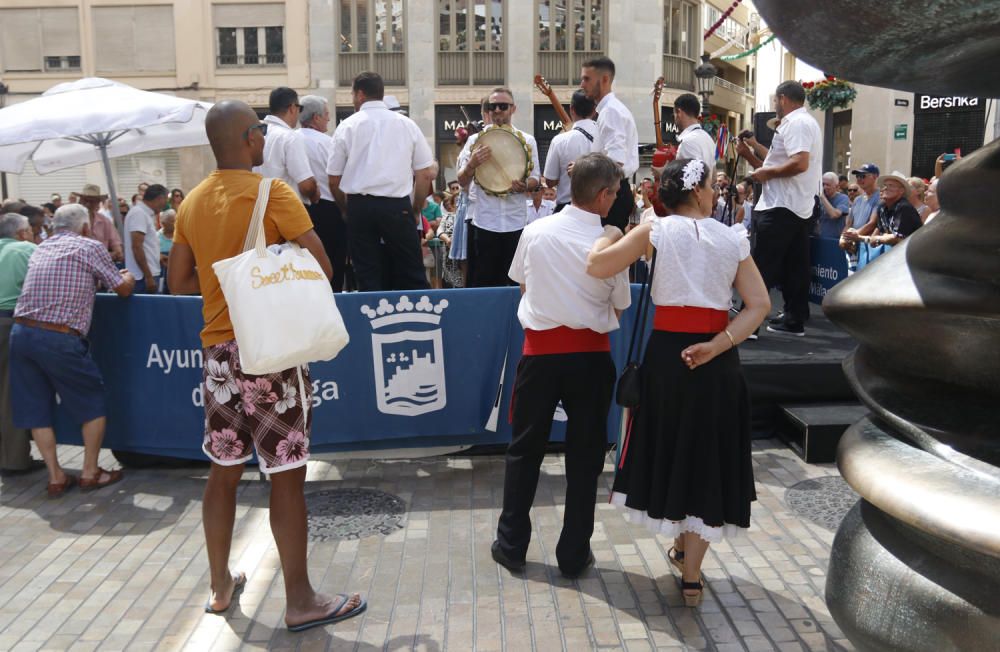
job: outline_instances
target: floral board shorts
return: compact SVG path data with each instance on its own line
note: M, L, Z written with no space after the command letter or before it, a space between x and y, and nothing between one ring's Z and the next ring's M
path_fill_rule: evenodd
M213 462L225 466L241 464L250 460L255 448L261 470L268 474L292 469L305 465L309 457L309 437L311 422L311 383L307 366L264 375L245 375L241 369L237 342L230 341L205 348L203 373L206 422L203 450Z

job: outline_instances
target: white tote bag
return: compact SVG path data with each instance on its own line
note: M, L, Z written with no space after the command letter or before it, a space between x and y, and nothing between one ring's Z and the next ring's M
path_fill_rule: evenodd
M213 267L227 303L239 350L242 372L254 375L273 373L315 361L332 359L349 343L349 337L326 275L312 254L293 242L276 253L266 247L264 217L273 178L261 180L258 196L241 254L214 263Z

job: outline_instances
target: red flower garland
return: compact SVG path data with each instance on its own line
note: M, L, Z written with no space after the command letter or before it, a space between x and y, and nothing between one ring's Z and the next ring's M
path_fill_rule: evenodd
M730 17L733 12L739 5L742 0L735 0L732 4L710 28L704 33L704 41L709 38L719 29L726 19Z

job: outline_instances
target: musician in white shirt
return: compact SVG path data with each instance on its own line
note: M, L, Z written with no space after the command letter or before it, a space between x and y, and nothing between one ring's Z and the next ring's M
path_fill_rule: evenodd
M607 439L607 419L617 371L610 355L609 332L619 328L618 317L631 304L627 270L602 280L586 275L589 248L605 233L600 220L616 199L621 174L615 162L601 154L591 153L576 160L571 185L572 204L559 213L535 222L525 229L508 274L523 288L517 316L525 331L523 355L517 369L512 402L513 437L507 451L503 506L492 551L493 559L515 573L523 569L531 534L530 512L556 406L561 401L568 418L566 440L566 497L562 532L555 550L562 575L572 578L580 575L595 561L590 548L598 479L602 471Z
M265 177L280 178L296 191L301 199L307 203L319 200L320 195L317 183L309 164L304 144L300 134L294 129L298 123L301 108L296 91L286 87L277 87L269 95L269 115L265 116L263 122L269 125L264 150L264 163L252 170Z
M581 88L589 98L597 103L597 132L590 151L603 153L620 165L623 174L616 201L603 222L615 226L624 231L634 210L634 201L629 181L639 168L638 149L638 134L633 116L626 106L616 98L612 90L615 73L615 65L609 57L599 57L584 62L581 73Z
M512 93L508 88L496 87L490 94L486 106L492 123L490 127L470 137L458 160L458 181L463 187L469 186L475 209L468 237L469 287L492 287L512 284L507 273L527 218L524 193L533 191L541 185L536 141L533 136L511 126L511 119L516 111ZM483 133L499 128L510 129L523 138L530 153L530 169L526 180L515 179L508 194L503 197L487 193L475 180L475 170L491 158L490 147L475 147Z
M570 179L568 171L569 165L582 155L590 152L596 135L597 125L593 118L596 108L596 103L587 97L583 91L577 89L572 96L570 106L570 116L573 121L573 128L554 137L547 153L544 171L544 179L546 186L555 188L557 192L555 213L570 203Z
M333 146L327 168L331 193L348 219L350 252L359 291L425 289L429 286L424 270L419 237L416 228L421 206L414 204L414 196L422 204L430 189L437 167L427 142L419 128L410 118L388 109L383 101L385 83L377 73L365 72L354 78L352 96L356 112L338 125L333 138ZM383 254L390 259L391 279L385 279L383 272Z
M715 169L716 159L716 144L710 135L703 129L699 120L701 105L697 97L689 93L679 95L674 104L674 121L682 130L678 136L679 144L676 158L696 159L705 162L710 170Z
M320 197L318 201L311 201L307 208L317 233L331 262L333 269L331 283L334 292L340 292L344 285L347 254L347 227L339 208L334 201L328 182L318 184ZM331 137L326 133L330 123L330 114L327 98L310 94L301 99L302 108L299 116L300 134L304 143L309 164L315 179L327 181L328 177L326 169L333 143Z

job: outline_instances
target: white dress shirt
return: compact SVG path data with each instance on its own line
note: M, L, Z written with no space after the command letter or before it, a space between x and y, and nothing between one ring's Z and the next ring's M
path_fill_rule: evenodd
M658 306L688 306L726 310L730 309L733 285L739 263L750 255L750 244L743 229L730 228L711 218L696 219L678 215L670 215L654 220L650 239L656 250L657 261L651 291L653 303Z
M413 179L415 171L426 169L433 164L434 159L426 140L419 128L410 118L388 109L383 101L367 101L361 108L338 125L333 137L333 146L327 167L328 176L341 176L340 189L346 194L360 194L381 197L399 198L410 197L414 188Z
M544 171L545 178L558 181L556 204L568 204L571 200L571 179L567 171L568 164L583 155L591 152L593 141L596 137L597 125L595 121L588 119L583 119L575 122L572 130L556 135L551 142L547 155ZM584 131L591 136L588 138L580 130Z
M603 233L600 216L569 205L558 213L529 225L522 234L509 273L511 279L527 287L518 307L518 318L524 329L545 330L562 326L577 329L589 329L601 333L607 333L620 327L614 310L625 310L631 303L627 269L608 279L598 279L586 273L588 255L593 244Z
M326 170L333 143L332 137L327 134L311 128L304 127L298 131L304 143L310 168L318 185L321 199L330 201L334 200L329 187L328 175Z
M155 222L155 215L153 210L140 200L130 208L124 219L125 234L124 243L126 269L132 273L136 280L144 280L144 275L135 258L131 237L133 232L140 232L144 234L143 249L148 267L152 276L159 276L161 271L160 258L159 238Z
M472 223L479 228L492 232L503 233L518 231L525 227L527 216L524 193L511 193L503 197L492 195L484 191L473 178L469 188L470 199L474 204ZM510 127L525 139L530 151L531 167L527 180L532 178L539 182L540 174L536 140L530 134ZM498 126L490 126L485 130L469 137L466 146L461 152L456 168L461 170L467 165L474 146L481 134Z
M550 200L543 199L537 209L535 207L532 199L528 199L526 202L527 206L527 224L531 224L536 220L554 214L555 203Z
M706 163L710 171L714 169L716 161L716 144L708 133L698 124L692 124L678 135L679 145L676 158L697 159Z
M283 179L296 193L300 199L304 199L299 191L298 184L314 176L312 169L310 168L305 146L299 132L292 129L281 119L276 116L268 115L263 120L268 126L263 155L264 159L263 165L254 167L253 171L266 177ZM316 178L318 184L320 179Z
M781 166L788 162L793 155L802 152L808 152L809 161L807 170L792 177L774 178L763 183L761 196L755 208L757 212L779 207L786 208L803 219L811 218L815 196L822 192L822 135L817 121L802 107L786 115L778 126L768 153L763 163L764 167Z
M614 93L609 93L598 104L597 134L591 147L591 151L605 154L618 163L623 165L623 174L627 178L635 174L639 167L638 148L638 135L633 116L626 106L615 97Z

